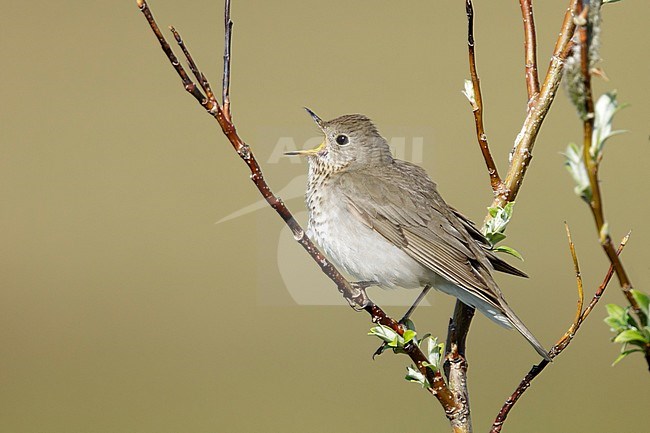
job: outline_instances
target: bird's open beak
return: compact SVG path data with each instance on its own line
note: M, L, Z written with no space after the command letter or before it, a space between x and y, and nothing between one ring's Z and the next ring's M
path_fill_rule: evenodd
M290 151L283 153L287 156L304 155L314 155L325 149L326 143L324 140L320 145L315 148L311 149L304 150ZM323 130L324 124L323 120L310 109L304 106L305 109L315 122L321 130Z
M325 149L326 145L327 144L324 140L321 144L316 147L312 149L289 151L284 153L285 156L289 156L304 155L308 156L310 155L314 155Z

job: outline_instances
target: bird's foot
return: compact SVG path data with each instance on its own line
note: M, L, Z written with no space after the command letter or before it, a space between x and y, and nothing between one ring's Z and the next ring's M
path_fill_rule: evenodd
M366 293L366 288L378 284L374 281L361 281L357 282L349 282L353 290L352 296L348 298L347 295L345 298L348 302L351 307L356 311L363 311L371 302Z

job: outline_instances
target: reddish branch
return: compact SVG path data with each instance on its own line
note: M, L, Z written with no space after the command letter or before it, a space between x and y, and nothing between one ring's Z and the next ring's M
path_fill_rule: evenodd
M229 91L230 85L231 47L232 31L233 23L230 17L230 0L225 0L224 17L224 50L223 61L222 94L223 110L227 115L227 120L232 121L231 117L230 98Z
M280 216L291 230L295 238L315 261L326 275L337 285L338 289L351 306L367 311L371 316L372 321L389 327L400 335L404 334L404 328L370 300L362 288L347 281L310 240L281 199L274 194L264 179L261 168L249 146L239 136L231 119L229 96L230 68L230 54L232 23L229 10L230 2L226 0L225 23L224 73L222 94L223 106L217 101L207 79L197 66L179 34L175 29L171 28L172 33L184 54L191 72L199 83L200 88L191 80L181 63L177 59L159 28L145 0L137 0L137 4L144 15L170 62L181 78L184 87L217 121L236 152L247 165L251 173L250 178L268 203ZM405 350L420 371L424 374L431 385L430 391L439 401L453 426L458 413L457 403L439 371L434 372L431 368L426 367L428 360L422 351L415 344L407 344Z
M604 215L602 199L598 177L599 161L595 160L590 153L592 145L595 115L591 81L591 73L589 53L590 37L588 29L588 6L584 6L581 0L578 5L578 13L585 17L578 29L581 59L581 72L584 86L585 114L583 121L583 159L588 173L592 196L590 206L599 236L600 242L607 256L614 267L623 293L631 306L642 326L648 323L648 319L632 295L631 290L633 288L625 269L617 254L609 233ZM650 360L650 347L646 352L646 358Z
M459 403L458 408L460 419L464 420L466 430L471 431L471 423L469 399L469 394L467 386L467 364L465 356L466 340L475 311L473 307L467 305L457 300L455 306L454 313L449 323L446 342L444 370L451 390ZM474 116L477 140L487 167L493 192L498 195L503 184L489 148L483 122L483 105L481 88L476 66L474 31L474 14L472 0L466 0L465 4L467 19L467 37L469 66L473 92L473 97L469 98Z
M537 45L536 40L536 34L533 10L532 0L520 0L520 5L524 28L525 71L525 77L527 88L529 107L532 106L534 99L539 92L539 81L538 77L536 49Z
M611 264L603 280L597 289L588 306L583 311L582 309L584 298L582 287L582 279L574 245L567 227L567 233L569 245L575 269L578 291L578 303L576 317L566 333L560 339L549 351L549 355L553 358L557 357L570 343L583 322L589 315L598 301L599 301L614 273L614 268ZM518 400L530 386L532 380L540 374L550 362L543 360L538 364L533 366L510 397L506 401L499 412L493 423L490 433L499 433L509 413ZM621 253L626 244L629 237L629 233L622 240L616 252L617 255Z
M483 106L481 88L476 66L475 53L475 44L473 32L473 25L474 15L472 1L466 0L466 11L468 23L468 33L467 38L469 62L470 73L473 90L473 100L470 99L474 116L477 139L488 170L492 189L497 194L501 187L502 183L488 145L487 137L484 129L483 116Z

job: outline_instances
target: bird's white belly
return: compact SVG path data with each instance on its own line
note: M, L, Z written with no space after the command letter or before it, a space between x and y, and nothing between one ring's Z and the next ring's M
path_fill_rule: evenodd
M328 207L326 212L320 212L310 209L310 223L308 227L308 236L317 242L332 261L359 281L373 281L385 288L393 288L397 287L410 288L422 287L423 283L432 279L432 273L418 263L402 250L388 241L382 236L366 225L355 215L348 208L340 199L335 203L322 203Z

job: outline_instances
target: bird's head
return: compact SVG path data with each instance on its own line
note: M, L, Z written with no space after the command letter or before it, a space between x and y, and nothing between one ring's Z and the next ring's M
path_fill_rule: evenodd
M360 114L354 114L344 115L328 121L324 121L307 107L306 109L324 135L324 140L320 145L313 149L286 152L285 155L305 155L309 157L310 164L315 164L326 167L333 171L348 170L353 170L366 167L390 163L393 159L387 142L379 133L376 127L368 117Z

